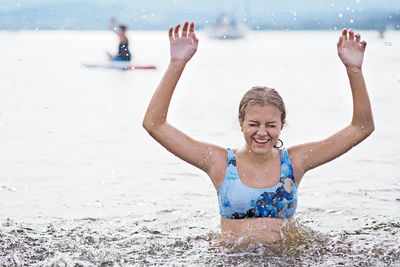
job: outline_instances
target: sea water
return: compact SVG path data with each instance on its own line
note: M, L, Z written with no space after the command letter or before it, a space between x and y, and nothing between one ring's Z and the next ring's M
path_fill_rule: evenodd
M87 69L81 64L103 64L106 60L105 51L115 52L118 41L112 32L22 31L0 33L0 266L119 266L142 265L297 265L400 265L400 104L400 32L387 32L382 40L377 32L361 32L362 38L368 42L364 63L364 73L373 108L376 130L369 138L341 157L306 174L299 187L299 202L295 221L300 232L295 238L284 238L282 242L267 244L254 243L239 251L218 244L219 218L216 192L206 174L171 155L147 134L141 124L148 103L168 64L169 52L167 32L128 32L134 62L141 65L157 65L157 70L139 70ZM325 138L347 125L352 117L351 93L346 72L337 55L336 45L340 31L266 31L248 33L247 38L236 40L212 40L200 31L198 52L188 64L172 100L168 118L169 122L197 140L234 148L241 147L244 143L237 120L238 105L243 93L256 84L276 88L285 100L289 116L281 136L285 147Z

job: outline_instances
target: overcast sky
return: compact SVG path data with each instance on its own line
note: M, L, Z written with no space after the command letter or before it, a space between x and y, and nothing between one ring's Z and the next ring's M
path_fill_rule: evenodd
M115 16L129 25L131 29L140 29L157 28L187 20L193 20L202 24L208 23L222 12L230 13L252 25L270 24L274 21L284 27L294 27L311 22L305 22L305 17L314 18L317 14L319 22L323 23L328 20L341 19L334 25L351 21L357 22L357 19L367 15L372 17L376 10L400 16L400 0L87 0L86 0L0 0L0 29L33 29L37 28L72 29L107 29L109 16ZM369 19L358 19L363 24ZM382 16L374 19L383 21ZM396 18L394 25L396 28L398 23Z
M291 9L299 11L312 11L325 9L330 10L335 9L339 11L348 7L353 8L371 8L396 9L400 9L400 0L0 0L0 8L5 9L12 10L17 8L26 7L44 4L50 4L67 3L71 5L78 3L91 3L101 5L115 4L115 5L144 7L157 9L161 8L187 8L208 10L221 9L241 8L241 6L247 5L251 8L253 12L261 12L268 9Z

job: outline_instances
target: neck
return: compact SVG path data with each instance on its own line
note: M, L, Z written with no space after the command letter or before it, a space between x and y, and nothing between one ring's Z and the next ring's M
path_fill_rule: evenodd
M243 148L239 150L240 155L241 154L249 160L256 164L261 164L265 163L265 162L275 158L280 154L278 153L276 153L280 150L276 148L273 148L267 152L263 154L257 154L252 151L246 146L243 147Z

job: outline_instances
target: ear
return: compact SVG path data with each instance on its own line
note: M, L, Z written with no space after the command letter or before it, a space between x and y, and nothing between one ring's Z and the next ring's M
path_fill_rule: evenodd
M241 132L243 132L243 121L238 122L240 123Z

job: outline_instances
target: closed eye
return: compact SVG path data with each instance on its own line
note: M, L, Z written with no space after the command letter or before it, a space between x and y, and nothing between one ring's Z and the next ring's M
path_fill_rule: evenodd
M248 125L251 126L258 126L261 124L259 122L254 120L250 120Z
M266 127L273 128L277 127L277 123L274 121L270 122L267 122L266 125L265 123Z

